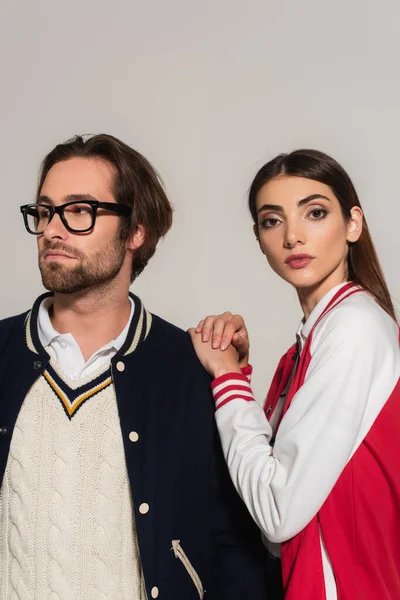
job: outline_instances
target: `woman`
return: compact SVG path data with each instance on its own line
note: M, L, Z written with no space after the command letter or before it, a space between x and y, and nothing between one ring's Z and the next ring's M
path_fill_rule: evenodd
M286 600L393 600L400 597L400 385L399 332L392 303L353 184L341 166L325 154L311 150L301 150L279 156L261 168L250 187L249 205L259 246L274 271L296 289L304 317L297 333L297 342L280 361L267 397L265 411L254 401L248 378L250 367L242 369L248 348L247 333L242 318L225 313L219 317L209 317L190 332L198 356L215 380L212 385L216 406L216 418L224 452L233 481L262 532L270 542L281 543L282 573Z

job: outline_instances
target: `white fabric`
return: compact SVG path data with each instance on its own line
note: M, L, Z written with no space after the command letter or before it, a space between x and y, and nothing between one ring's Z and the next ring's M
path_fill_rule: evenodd
M40 377L33 386L23 404L15 426L0 497L0 600L139 600L144 598L141 591L141 569L129 483L114 387L111 385L86 401L69 421L61 404L44 378ZM66 380L71 388L79 384ZM90 377L78 382L82 384L90 381Z
M293 398L290 408L282 420L273 449L270 445L272 430L261 407L255 402L234 399L217 410L216 418L224 452L233 481L258 525L267 538L273 542L281 542L291 538L303 529L316 514L332 489L339 475L366 435L395 386L400 375L400 360L397 325L366 292L360 292L346 299L315 326L311 348L312 359L303 385ZM301 326L298 333L304 342L312 327L339 287L327 294L314 309L306 323ZM235 383L233 378L214 388L214 394ZM325 556L324 569L329 569L329 558ZM334 590L328 600L337 596Z
M68 375L72 380L77 380L93 373L110 360L122 346L126 339L127 335L134 312L134 302L130 296L131 309L129 319L126 325L118 337L103 346L98 350L85 362L81 351L75 339L72 334L60 334L54 328L50 320L49 311L53 301L52 296L44 299L40 305L38 313L38 333L41 344L64 373Z

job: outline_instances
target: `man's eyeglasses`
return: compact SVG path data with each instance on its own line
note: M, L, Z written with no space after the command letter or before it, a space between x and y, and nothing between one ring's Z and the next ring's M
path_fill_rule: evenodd
M43 233L45 228L50 222L54 215L58 214L63 224L67 230L73 233L82 233L90 231L94 227L98 209L100 208L117 213L122 216L130 216L132 212L132 208L127 205L115 203L101 202L94 200L77 201L69 202L59 206L38 203L34 204L28 204L20 207L24 220L25 227L28 232L34 235L39 235Z

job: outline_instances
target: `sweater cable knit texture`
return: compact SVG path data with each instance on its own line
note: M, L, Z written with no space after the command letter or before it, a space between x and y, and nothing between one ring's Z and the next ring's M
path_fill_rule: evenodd
M0 600L142 600L142 577L129 483L114 388L111 384L88 399L70 419L56 393L42 375L36 382L25 399L14 429L9 456L0 496ZM52 365L71 395L108 371L104 368L77 382L69 379Z

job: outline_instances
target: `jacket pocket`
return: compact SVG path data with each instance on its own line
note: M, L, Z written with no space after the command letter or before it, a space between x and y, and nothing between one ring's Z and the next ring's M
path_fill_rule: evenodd
M203 586L198 574L192 565L180 544L180 540L172 540L172 549L174 552L175 558L177 558L181 561L192 580L198 592L200 600L203 600L204 596L204 591Z

